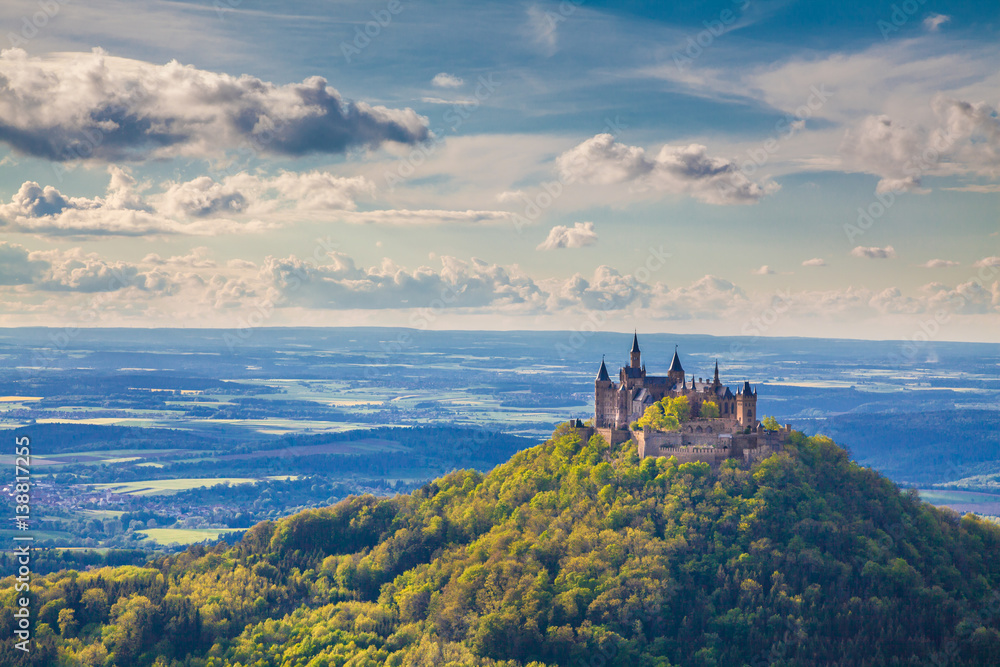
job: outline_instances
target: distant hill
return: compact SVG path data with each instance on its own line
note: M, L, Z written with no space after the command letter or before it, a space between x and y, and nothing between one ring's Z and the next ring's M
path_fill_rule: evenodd
M1000 471L1000 410L949 409L911 413L851 413L820 420L796 420L797 425L825 433L850 450L853 458L861 464L876 469L901 484L914 486L951 483L967 477Z
M381 499L366 495L251 528L238 545L199 546L147 565L58 573L33 582L37 641L32 664L257 666L552 665L987 665L1000 663L1000 527L933 508L872 471L855 465L830 439L793 434L788 450L746 470L731 463L714 472L705 464L677 464L669 459L639 459L631 445L611 448L597 436L586 443L564 425L546 443L518 453L490 473L456 471L410 494ZM0 664L31 664L12 647L14 581L0 581Z

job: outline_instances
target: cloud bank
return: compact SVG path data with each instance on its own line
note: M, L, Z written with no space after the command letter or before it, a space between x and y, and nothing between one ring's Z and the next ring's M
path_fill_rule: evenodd
M0 140L23 154L60 162L77 160L136 161L176 156L213 157L232 151L298 156L316 153L342 153L352 148L376 148L386 142L413 144L429 139L427 120L410 109L392 109L344 99L324 78L315 75L299 83L278 85L247 75L237 77L201 70L172 61L163 65L109 56L102 51L58 55L47 58L31 58L21 48L0 52Z

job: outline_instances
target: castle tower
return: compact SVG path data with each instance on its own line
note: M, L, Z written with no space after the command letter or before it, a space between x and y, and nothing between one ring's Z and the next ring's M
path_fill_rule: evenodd
M744 427L754 427L756 424L756 402L757 398L756 391L752 390L748 381L745 381L743 386L736 396L736 418L738 423Z
M719 375L719 371L718 362L716 359L715 366L713 385L713 389L718 390L721 386Z
M675 351L669 367L667 376L671 383L675 385L679 384L683 387L685 383L685 373L680 361L676 345L675 347Z
M641 366L641 355L637 338L637 331L634 335L632 347L630 351L630 367L638 370Z
M613 426L615 418L615 393L603 356L602 362L597 376L595 380L595 406L594 425L599 428Z

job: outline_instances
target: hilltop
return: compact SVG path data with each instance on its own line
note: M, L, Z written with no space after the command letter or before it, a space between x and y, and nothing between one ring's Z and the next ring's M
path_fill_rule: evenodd
M876 473L855 464L829 438L790 433L783 451L745 469L731 460L718 467L663 458L639 459L633 443L612 447L598 435L586 441L567 424L543 444L518 453L491 472L455 471L409 494L386 498L362 496L251 528L239 544L199 547L140 566L57 573L36 582L36 664L95 665L507 665L848 665L996 664L1000 659L1000 559L1000 528L981 520L933 508ZM11 650L13 579L2 580L0 628L4 664L29 664Z

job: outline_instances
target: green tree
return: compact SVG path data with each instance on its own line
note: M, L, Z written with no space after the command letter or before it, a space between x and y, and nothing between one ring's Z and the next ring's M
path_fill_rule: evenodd
M761 422L761 424L766 430L771 431L776 431L780 429L780 425L775 417L771 416L765 416Z
M74 637L78 626L78 622L76 621L74 609L66 608L59 611L58 618L58 624L62 637Z
M711 419L720 418L720 411L717 404L712 401L705 401L701 403L700 412L700 418Z

